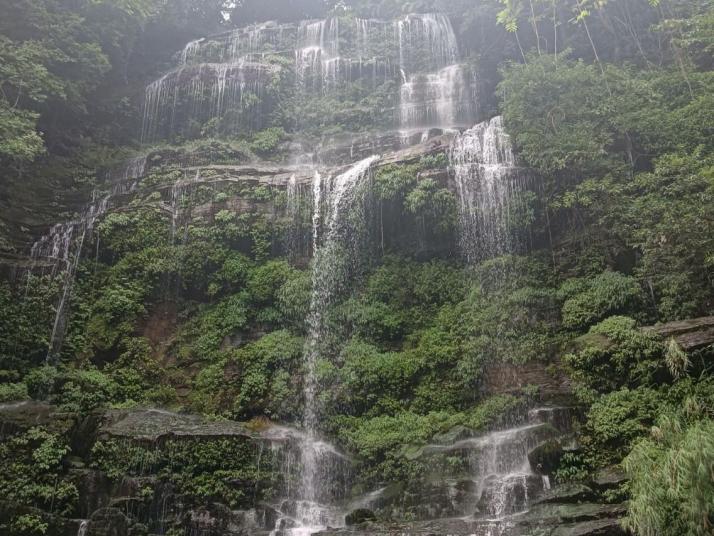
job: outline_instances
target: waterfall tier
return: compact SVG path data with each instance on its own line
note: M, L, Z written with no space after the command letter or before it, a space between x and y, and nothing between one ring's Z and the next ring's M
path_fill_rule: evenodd
M460 212L461 244L463 252L468 260L474 261L514 252L518 248L513 231L515 207L521 202L529 183L529 177L527 171L517 166L510 139L503 126L503 119L499 116L481 123L457 137L451 145L450 160L457 188Z
M290 24L264 23L188 43L178 56L178 67L146 87L141 140L150 142L175 136L194 137L205 130L205 125L223 134L248 133L271 125L271 112L280 106L294 107L296 113L320 113L320 98L339 95L341 103L352 98L357 111L365 106L359 101L378 95L382 102L373 114L372 124L361 128L383 128L387 125L403 130L427 127L451 128L471 124L476 114L471 77L462 66L455 34L448 17L442 14L414 14L395 21L334 18Z

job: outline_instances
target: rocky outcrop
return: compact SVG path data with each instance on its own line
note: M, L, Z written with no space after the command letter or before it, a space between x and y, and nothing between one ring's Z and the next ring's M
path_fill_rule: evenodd
M17 402L0 404L0 439L20 431L39 426L43 426L54 432L61 433L66 433L74 427L76 422L74 415L61 411L55 406L42 402L28 400Z
M642 328L643 331L655 334L665 340L672 338L676 341L683 350L688 351L696 350L714 344L714 316L709 316L697 318L689 319L651 326Z
M539 536L627 536L620 524L620 518L624 513L624 508L620 505L609 505L585 503L578 505L552 505L547 507L535 508L520 518L513 518L505 525L497 528L493 522L464 518L456 518L407 523L374 523L321 532L320 536L341 536L345 535L380 536L488 536L495 534L502 536L529 536L537 534Z
M8 502L0 504L0 527L22 515L31 515L48 525L47 534L51 536L75 536L82 525L85 536L140 536L151 533L164 533L170 528L210 536L270 533L279 515L265 502L282 489L283 482L296 476L289 473L294 464L296 444L303 438L299 431L265 422L247 424L226 420L209 420L196 415L181 414L159 409L110 410L80 417L65 413L50 404L29 401L0 405L0 427L3 438L41 425L63 436L73 449L65 456L60 470L64 480L76 486L78 498L63 517L44 511Z
M572 399L572 386L571 381L565 374L559 364L548 366L544 363L534 362L522 364L513 364L507 363L493 364L486 368L482 382L482 388L483 392L490 395L512 393L521 391L525 386L538 386L540 397L546 400L560 401Z
M209 421L199 416L174 413L159 409L146 409L144 410L111 410L105 413L98 431L98 438L123 438L144 441L156 442L169 437L213 438L238 437L252 439L257 439L258 435L250 432L244 424L231 421Z
M536 473L544 475L550 475L557 469L563 456L564 452L562 445L557 439L551 439L533 449L528 453L528 457L531 467Z

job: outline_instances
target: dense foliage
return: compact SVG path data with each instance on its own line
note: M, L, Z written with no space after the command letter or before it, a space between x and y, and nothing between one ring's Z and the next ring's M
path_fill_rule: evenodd
M713 314L714 306L714 9L711 2L509 2L458 0L294 2L295 14L262 2L201 2L10 0L0 20L0 148L1 180L0 250L20 254L16 239L48 218L59 219L119 158L135 152L139 87L172 64L171 54L200 33L271 17L288 20L331 13L354 25L356 16L391 17L413 11L443 11L450 14L470 68L480 79L482 113L500 110L522 165L537 174L539 187L525 211L529 243L519 254L505 255L469 267L458 254L459 207L444 152L376 168L359 199L367 245L348 285L341 287L325 312L329 352L318 364L321 430L356 457L357 489L371 489L384 482L420 482L427 464L415 454L426 444L456 430L470 435L498 426L549 394L539 384L493 393L488 372L497 367L532 367L558 380L566 373L572 383L572 403L582 411L575 448L565 454L552 474L556 481L583 480L612 465L625 467L630 480L610 498L628 500L627 526L641 536L708 535L714 522L714 389L711 346L685 351L674 339L664 340L641 326ZM220 166L284 162L299 129L313 143L389 125L399 90L394 79L373 86L359 79L327 95L290 94L293 73L274 78L270 98L280 102L260 129L242 129L239 115L196 125L168 145L152 147L143 180L89 230L69 298L67 331L60 355L46 357L67 273L44 265L0 281L0 404L32 399L47 402L78 421L111 408L159 407L242 421L298 423L302 414L304 359L312 286L312 197L305 185L289 201L286 189L255 177L228 176ZM245 444L219 439L194 442L173 441L159 448L105 439L79 455L115 482L144 469L198 506L220 498L235 509L271 497L270 464ZM78 489L69 472L77 450L67 426L0 431L0 496L36 510L20 513L2 530L12 534L43 534L47 521L38 511L78 517ZM205 168L192 180L185 163ZM286 58L268 54L267 61L288 66ZM147 487L144 507L153 499Z

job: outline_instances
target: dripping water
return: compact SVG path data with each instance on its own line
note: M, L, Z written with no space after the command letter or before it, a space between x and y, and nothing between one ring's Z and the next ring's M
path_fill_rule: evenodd
M118 177L107 194L97 190L93 191L91 201L76 220L55 224L50 230L48 234L43 236L32 245L30 252L32 266L27 275L29 285L31 273L40 261L49 262L51 266L51 275L55 276L61 270L60 295L55 311L55 316L51 330L46 360L49 364L59 358L67 328L67 319L71 297L85 243L94 230L96 224L106 213L112 199L135 189L139 180L145 174L147 159L145 155L128 160L118 173L108 174L106 178L110 180L114 177Z
M191 136L195 125L212 120L224 130L236 127L236 120L229 123L219 121L229 111L240 113L242 130L261 129L265 121L261 103L266 95L266 89L280 68L266 61L265 54L279 54L293 59L298 94L308 98L333 92L346 82L365 80L373 87L399 77L399 90L394 97L399 104L394 111L388 110L389 120L405 131L430 127L449 128L471 124L475 115L471 80L461 65L458 44L449 18L442 14L411 14L397 20L355 19L344 26L339 18L303 21L297 24L264 23L211 38L202 38L189 42L179 54L178 66L146 87L141 134L142 142L151 142L178 134Z

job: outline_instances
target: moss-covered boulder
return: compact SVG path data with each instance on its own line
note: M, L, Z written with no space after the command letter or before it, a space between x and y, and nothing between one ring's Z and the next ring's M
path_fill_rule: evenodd
M345 520L345 524L348 526L352 526L362 524L376 519L375 513L371 510L363 508L353 510L353 511L346 515Z

